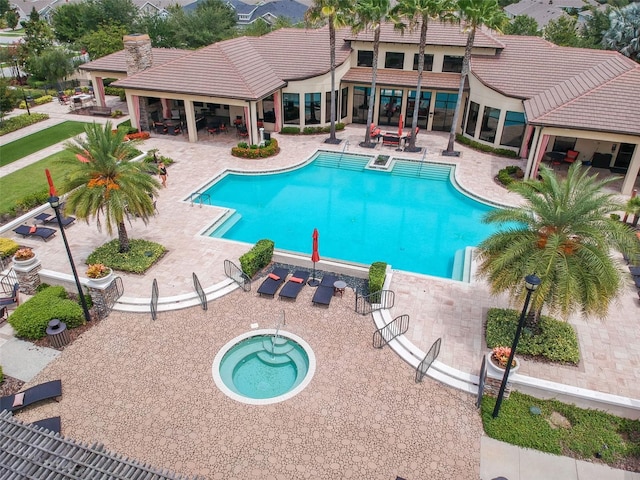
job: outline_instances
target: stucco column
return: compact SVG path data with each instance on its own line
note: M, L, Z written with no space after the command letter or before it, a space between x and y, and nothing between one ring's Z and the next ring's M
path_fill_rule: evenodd
M187 123L188 135L189 141L195 143L198 139L198 135L195 118L195 111L193 101L187 100L184 101L185 109L185 114Z
M640 144L635 144L634 154L632 158L628 169L623 181L621 193L627 195L631 195L640 169Z
M521 152L520 154L521 158L528 158L529 151L528 144L529 146L529 141L534 131L534 127L531 125L527 124L525 128L525 131L523 141L521 145Z
M538 146L538 142L541 130L540 128L533 127L533 136L532 147L529 153L527 162L525 174L525 178L533 178L533 170L535 169L537 175L537 168L535 164L536 154Z
M92 73L92 83L94 87L94 96L97 92L96 100L98 105L103 107L106 106L106 101L104 88L103 77L95 76L95 78Z

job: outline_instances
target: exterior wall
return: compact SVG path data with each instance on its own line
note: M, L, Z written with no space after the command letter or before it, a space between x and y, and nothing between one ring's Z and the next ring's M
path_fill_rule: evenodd
M502 94L490 88L481 82L471 73L468 78L470 89L469 101L467 105L467 114L464 118L468 120L468 110L471 102L479 103L479 117L473 137L474 140L484 144L491 145L497 148L504 148L518 151L518 148L501 145L500 143L502 136L506 114L507 111L520 112L524 112L524 108L522 99L513 98ZM482 122L482 116L485 106L500 109L500 116L494 142L491 143L479 139ZM462 125L462 129L464 136L471 138L469 134L464 133L466 125Z

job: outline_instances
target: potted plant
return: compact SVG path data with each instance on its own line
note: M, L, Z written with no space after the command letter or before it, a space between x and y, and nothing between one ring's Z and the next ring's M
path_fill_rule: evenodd
M112 269L101 263L96 264L90 264L86 272L87 277L91 279L95 283L103 284L109 282L111 279L112 273Z
M35 254L31 248L27 247L19 248L15 253L13 257L13 261L16 265L21 266L26 266L31 264L35 262L37 258Z
M495 376L501 378L504 374L509 357L511 353L511 348L503 346L495 346L487 355L487 359L488 373L492 373ZM516 372L519 368L519 361L514 357L510 371L510 374Z

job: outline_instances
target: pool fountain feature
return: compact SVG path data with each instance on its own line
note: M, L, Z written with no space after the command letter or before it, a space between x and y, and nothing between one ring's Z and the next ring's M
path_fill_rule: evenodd
M266 329L249 332L233 339L223 346L214 359L212 373L216 385L228 396L240 402L256 405L264 405L280 402L293 397L305 388L310 382L315 372L315 357L309 345L301 338L289 332L282 331L279 323L277 329Z

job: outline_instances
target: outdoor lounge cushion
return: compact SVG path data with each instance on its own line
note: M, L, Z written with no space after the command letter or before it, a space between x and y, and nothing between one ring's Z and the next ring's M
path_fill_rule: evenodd
M27 237L32 236L39 237L46 241L56 233L55 229L44 227L36 227L35 232L31 232L29 225L21 225L12 231L18 234Z
M59 416L47 418L32 422L32 426L33 425L40 427L55 433L60 433L61 429L61 419Z
M631 275L635 277L640 276L640 266L631 266L630 264L629 268Z
M19 405L14 405L15 397L21 394L5 396L0 398L0 411L4 410L15 411L32 404L43 400L57 397L62 395L61 384L61 380L55 380L49 382L43 383L30 388L21 393L23 396L23 402Z
M312 303L318 305L329 305L334 294L334 284L338 279L338 277L333 275L328 274L324 276L320 284L317 288L315 293L312 299Z
M263 295L267 295L273 297L280 286L281 286L289 272L287 268L277 267L270 273L280 278L277 280L271 278L270 275L267 276L260 286L258 290L258 294Z
M298 270L300 271L295 271L293 275L285 285L282 289L279 294L280 298L295 299L304 286L306 281L309 276L309 272Z

